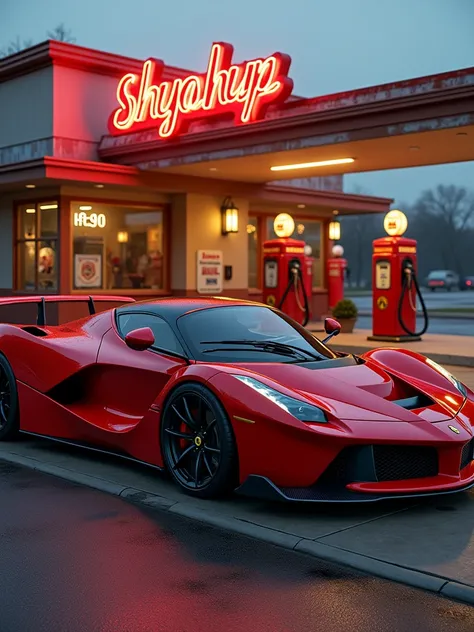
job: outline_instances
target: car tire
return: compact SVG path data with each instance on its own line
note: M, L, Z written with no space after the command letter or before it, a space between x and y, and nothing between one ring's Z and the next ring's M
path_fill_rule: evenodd
M16 380L12 369L8 361L4 355L0 353L0 441L7 441L14 440L19 435L19 417L18 394Z
M231 423L223 406L217 397L207 388L195 382L187 382L176 388L167 400L164 406L160 431L162 456L166 470L183 491L189 495L205 499L217 498L232 492L238 486L238 459L236 443Z

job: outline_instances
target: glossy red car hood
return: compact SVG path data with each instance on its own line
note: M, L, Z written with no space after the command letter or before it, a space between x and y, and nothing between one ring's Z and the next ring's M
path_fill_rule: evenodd
M447 378L430 368L428 382L426 374L420 381L419 377L402 375L396 370L392 372L372 360L364 364L320 369L308 368L303 365L255 363L237 365L239 369L247 369L252 378L257 379L261 376L274 381L273 388L277 389L281 386L307 398L313 403L322 407L340 419L368 421L440 422L453 418L459 411L464 401L463 397ZM409 410L396 403L397 399L406 398L418 394L425 394L433 400L433 404L419 409ZM269 385L268 380L263 380ZM406 391L400 394L400 390Z

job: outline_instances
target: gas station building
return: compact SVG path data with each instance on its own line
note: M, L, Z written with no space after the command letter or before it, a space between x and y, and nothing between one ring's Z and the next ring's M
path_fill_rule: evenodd
M312 249L311 317L316 320L328 312L328 261L331 252L330 225L338 215L388 212L392 199L343 193L343 174L469 160L474 159L474 69L309 99L293 96L289 57L279 53L241 63L234 61L232 47L226 44L212 45L207 69L197 72L168 66L153 58L145 62L51 40L0 60L0 294L124 294L143 299L156 296L210 294L263 300L263 243L276 237L273 219L282 212L294 218L294 238L305 241ZM61 305L57 319L71 318L72 305ZM13 310L7 318L17 319Z

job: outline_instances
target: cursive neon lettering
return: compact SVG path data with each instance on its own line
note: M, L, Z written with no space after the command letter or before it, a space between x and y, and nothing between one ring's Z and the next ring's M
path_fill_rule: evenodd
M246 124L262 119L269 105L284 101L291 93L293 82L287 77L291 61L289 56L277 53L264 59L257 59L239 64L232 64L233 47L225 43L214 43L211 49L206 74L161 81L165 67L162 61L150 59L144 62L140 75L129 73L123 76L117 87L117 107L109 118L109 133L116 135L157 127L159 137L166 139L185 132L193 121L207 117L233 116L236 123Z

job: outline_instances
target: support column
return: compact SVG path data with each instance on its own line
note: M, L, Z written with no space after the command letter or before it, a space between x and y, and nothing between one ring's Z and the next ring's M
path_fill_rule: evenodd
M13 280L14 268L13 262L14 254L13 198L6 196L0 199L0 294L9 294L13 288L14 278Z
M222 250L224 266L232 266L232 279L223 282L223 295L248 299L248 238L247 234L248 210L248 200L235 198L234 201L239 210L239 233L222 235L221 206L224 198L210 195L187 194L174 196L171 213L171 276L171 291L175 295L197 296L196 280L197 273L196 258L198 249Z

